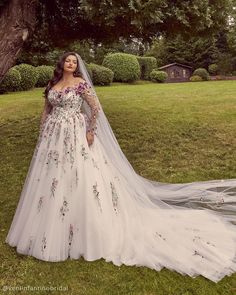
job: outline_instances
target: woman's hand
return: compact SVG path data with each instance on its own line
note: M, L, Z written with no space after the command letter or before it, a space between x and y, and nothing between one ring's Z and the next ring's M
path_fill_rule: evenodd
M86 134L87 141L89 146L93 143L94 139L94 135L93 131L87 131Z

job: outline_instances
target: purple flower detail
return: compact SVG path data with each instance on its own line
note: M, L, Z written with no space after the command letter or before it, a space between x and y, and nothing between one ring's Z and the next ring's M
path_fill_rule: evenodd
M58 182L59 181L55 178L52 179L51 190L51 196L55 197L55 192Z

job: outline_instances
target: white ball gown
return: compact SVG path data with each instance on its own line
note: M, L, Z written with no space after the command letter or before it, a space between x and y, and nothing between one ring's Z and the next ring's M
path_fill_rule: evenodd
M137 175L130 164L129 171L114 161L111 150L107 153L106 141L102 142L98 136L99 128L97 121L100 111L94 100L90 85L85 81L59 91L53 89L49 90L48 100L53 107L46 119L35 149L20 198L6 241L10 245L15 247L18 253L33 256L40 260L56 262L68 259L79 259L82 255L85 260L92 261L102 258L116 265L143 266L159 271L164 267L192 277L201 275L217 283L225 276L236 272L236 236L235 225L232 221L235 216L229 209L235 209L235 193L228 193L224 202L214 189L223 185L213 181L188 184L167 184L150 181ZM93 144L89 146L86 137L86 129L94 127L96 131ZM92 115L89 119L80 109L85 101L90 105ZM204 198L210 202L189 209L185 204L198 204ZM228 180L227 185L230 189L236 186L236 180ZM224 213L228 210L229 214L220 214L220 208L224 206ZM216 202L215 208L205 207ZM121 157L125 157L120 150Z

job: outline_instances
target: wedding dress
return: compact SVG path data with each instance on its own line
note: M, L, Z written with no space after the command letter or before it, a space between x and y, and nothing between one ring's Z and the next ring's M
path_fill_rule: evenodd
M158 271L164 267L192 277L200 275L217 282L225 276L236 272L236 242L235 195L236 179L176 184L159 183L144 178L136 173L122 152L108 123L87 73L83 72L86 81L60 91L53 89L49 91L48 100L53 107L51 112L47 115L34 152L20 198L6 241L10 245L16 247L18 253L33 256L41 260L54 262L69 259L79 259L82 255L85 260L91 261L103 258L107 261L119 266L123 264L127 265L145 266ZM89 147L86 137L86 129L95 129L94 143ZM80 65L83 66L80 56Z

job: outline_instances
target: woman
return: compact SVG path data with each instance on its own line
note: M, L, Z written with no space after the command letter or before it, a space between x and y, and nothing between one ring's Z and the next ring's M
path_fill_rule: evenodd
M6 240L9 245L17 247L17 252L47 261L61 261L68 258L77 259L81 256L90 261L102 258L117 265L123 264L149 267L158 271L164 267L192 277L202 275L215 282L236 271L235 192L236 180L199 182L184 184L168 184L151 181L137 175L122 152L103 111L81 57L73 52L68 52L61 57L45 91L45 107L42 115L40 136L33 156L17 209Z

